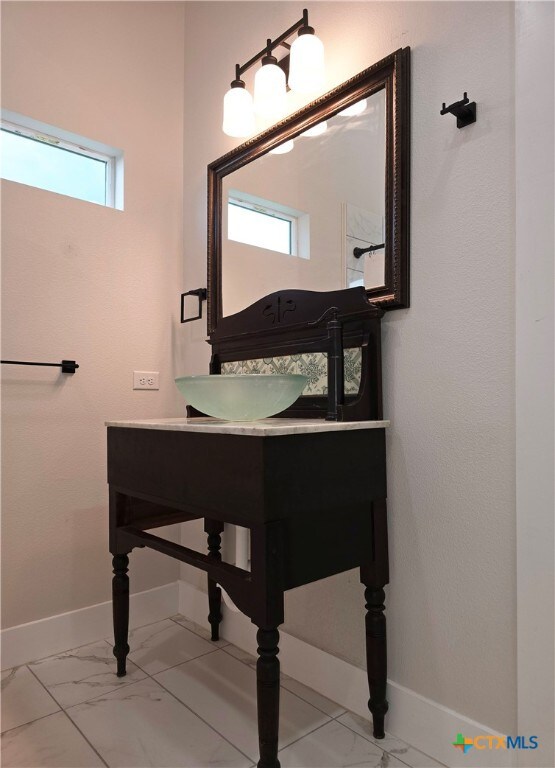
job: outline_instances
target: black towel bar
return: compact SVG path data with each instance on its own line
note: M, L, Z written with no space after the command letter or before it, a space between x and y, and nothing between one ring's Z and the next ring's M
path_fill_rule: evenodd
M380 244L375 244L370 246L366 248L355 247L353 250L353 254L355 258L360 258L363 254L367 253L371 253L378 250L385 248L385 242Z
M79 366L74 360L62 360L61 363L53 363L31 362L24 361L2 360L1 359L0 364L21 365L43 366L52 367L61 367L63 373L75 373Z

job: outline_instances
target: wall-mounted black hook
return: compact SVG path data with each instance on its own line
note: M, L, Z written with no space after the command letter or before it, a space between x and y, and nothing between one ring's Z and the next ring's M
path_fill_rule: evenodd
M476 122L476 102L469 102L466 91L464 93L463 99L448 106L447 108L444 102L439 115L444 115L449 113L455 115L457 119L457 127L461 128L473 123Z
M181 323L187 323L202 318L202 304L207 298L207 288L197 288L181 294ZM198 297L198 313L195 317L185 318L185 297L189 295L193 295Z

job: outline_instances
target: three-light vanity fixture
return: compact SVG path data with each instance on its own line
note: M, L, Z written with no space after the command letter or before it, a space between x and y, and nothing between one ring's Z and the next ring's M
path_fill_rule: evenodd
M308 22L308 11L305 9L300 20L274 40L267 39L267 46L241 66L237 64L235 78L224 98L223 132L232 137L247 137L255 132L255 115L265 120L278 121L286 113L286 99L287 85L293 91L303 96L315 95L325 88L324 46ZM254 99L246 88L242 75L260 60L261 64L255 75L254 84ZM278 61L273 52L279 45L284 47L290 51L283 61ZM299 35L290 46L286 41L297 31ZM315 126L313 130L321 126Z

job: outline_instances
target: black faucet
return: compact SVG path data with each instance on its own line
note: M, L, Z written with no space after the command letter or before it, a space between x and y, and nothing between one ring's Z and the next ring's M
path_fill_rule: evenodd
M343 342L342 324L339 318L339 307L332 306L326 310L318 320L309 324L314 326L323 324L325 320L328 333L328 356L327 367L328 389L328 406L325 419L329 421L343 421L344 389L344 365Z

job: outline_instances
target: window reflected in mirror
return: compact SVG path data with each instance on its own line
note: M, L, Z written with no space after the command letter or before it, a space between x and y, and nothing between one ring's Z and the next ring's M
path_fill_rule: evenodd
M278 290L291 289L327 291L364 285L368 289L385 285L385 248L373 250L356 257L353 251L383 244L385 239L386 115L386 95L383 89L318 123L291 141L286 142L223 178L223 221L222 264L222 296L224 316L240 311L261 297Z
M237 190L230 190L227 199L227 240L239 243L302 258L309 258L309 254L305 234L309 222L302 220L307 216L304 212ZM229 242L229 249L235 247Z

